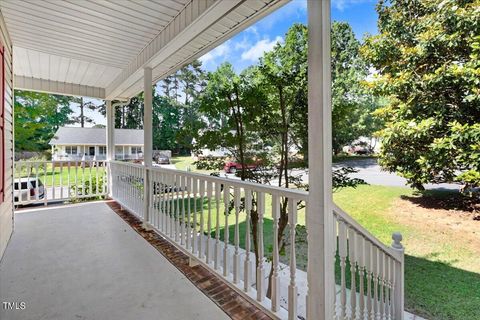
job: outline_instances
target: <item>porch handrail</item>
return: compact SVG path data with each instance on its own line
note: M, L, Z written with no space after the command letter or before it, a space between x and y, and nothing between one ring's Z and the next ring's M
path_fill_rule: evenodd
M391 248L386 246L339 207L333 204L335 245L335 261L339 263L340 281L340 293L336 296L334 313L338 319L366 318L381 319L403 319L404 313L404 252L399 232L392 235L394 241ZM347 284L347 273L350 277L350 283Z
M302 201L307 206L308 191L291 189L161 167L146 167L140 164L117 161L110 161L112 180L112 197L144 222L189 255L191 259L215 272L233 288L273 316L280 319L295 319L299 316L298 297L305 297L306 287L299 287L297 278L304 272L297 268L296 229L298 218L298 203ZM335 295L334 315L339 319L353 318L403 319L403 249L396 234L394 248L387 247L338 206L333 205L335 254L331 261L337 264L336 273L342 281L334 289ZM264 225L263 218L267 217L272 220L273 239L277 239L279 233L280 207L286 198L288 202L286 211L288 223L284 231L288 231L289 252L288 263L280 263L280 248L275 240L271 249L271 259L267 258L264 251ZM254 205L259 220L256 224L259 262L255 265L255 256L251 245L252 211ZM266 297L266 276L271 265L271 297ZM246 222L241 233L239 217ZM347 273L351 274L351 283L346 283ZM240 246L240 239L244 240L244 248ZM216 211L216 220L212 214Z
M333 203L333 209L334 213L338 216L338 220L342 220L349 226L354 229L358 232L369 241L398 262L402 262L402 257L400 253L392 248L387 246L383 243L377 238L373 235L365 228L362 226L352 217L337 205Z
M103 160L31 160L14 161L14 179L13 183L14 205L24 205L36 203L44 203L46 206L49 202L68 201L90 198L103 197L107 195L107 186L106 182L107 178L105 170L107 161Z
M254 182L247 181L243 181L238 179L232 179L221 177L214 176L182 170L152 166L149 170L153 171L187 175L210 182L215 183L219 182L220 183L227 181L230 186L235 187L249 187L259 191L273 193L279 195L290 197L306 202L308 197L308 192L301 190L292 189L284 188L276 186L259 184ZM135 167L142 168L146 168L140 164L118 161L110 161L111 163L124 164Z

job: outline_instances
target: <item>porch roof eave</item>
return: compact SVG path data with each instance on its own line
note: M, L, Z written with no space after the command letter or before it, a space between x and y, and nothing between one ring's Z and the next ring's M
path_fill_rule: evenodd
M156 82L209 51L288 2L290 0L253 0L225 1L203 0L180 0L182 7L167 7L159 0L154 0L149 11L141 4L118 4L101 7L94 3L63 3L55 8L48 2L35 2L28 6L21 2L10 0L4 0L0 5L0 9L12 40L14 60L14 85L16 89L101 99L125 101L143 91L143 68L152 68L152 83ZM129 18L124 22L136 28L127 30L114 21L115 14L124 15L129 10L137 10L137 16ZM156 23L151 14L153 8L164 18ZM67 45L78 46L72 39L79 41L86 48L79 48L77 53ZM91 17L100 14L104 18L95 20ZM74 23L85 19L85 24ZM32 19L25 18L32 15Z

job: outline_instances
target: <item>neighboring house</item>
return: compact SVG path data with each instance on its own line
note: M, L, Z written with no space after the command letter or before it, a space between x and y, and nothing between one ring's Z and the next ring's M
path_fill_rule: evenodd
M55 135L49 143L52 147L52 160L74 161L87 160L106 160L106 129L100 128L60 127L57 131ZM115 143L115 160L126 160L143 159L143 130L129 129L115 129L114 139Z

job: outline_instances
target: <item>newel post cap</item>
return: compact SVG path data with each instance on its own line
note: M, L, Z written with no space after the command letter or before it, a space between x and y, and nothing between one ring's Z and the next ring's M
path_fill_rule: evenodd
M392 235L393 242L392 243L392 248L393 248L397 250L403 250L404 248L401 242L403 238L401 233L399 232L394 232Z

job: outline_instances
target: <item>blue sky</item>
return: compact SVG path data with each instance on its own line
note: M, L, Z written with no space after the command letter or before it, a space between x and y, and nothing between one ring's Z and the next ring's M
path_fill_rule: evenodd
M237 72L239 72L250 65L255 64L264 51L271 50L276 43L283 40L285 34L291 25L295 23L307 23L307 0L292 0L292 1L226 42L200 58L205 68L210 71L214 70L218 65L226 61L230 61L234 66ZM332 21L346 21L351 25L358 39L361 39L365 33L373 34L377 33L377 25L376 27L377 15L375 9L376 0L332 0Z
M258 58L262 56L263 52L271 50L278 41L283 41L284 36L290 26L296 23L307 23L307 0L293 0L268 16L264 18L221 45L211 51L199 59L203 62L203 67L209 71L213 71L223 62L228 61L232 63L236 71L239 72L245 68L258 62ZM376 0L332 0L332 21L346 21L351 25L358 39L361 39L366 33L377 34L377 14L375 10ZM86 109L85 113L92 118L98 124L105 124L105 118L97 112ZM74 112L79 113L79 109L73 106Z

